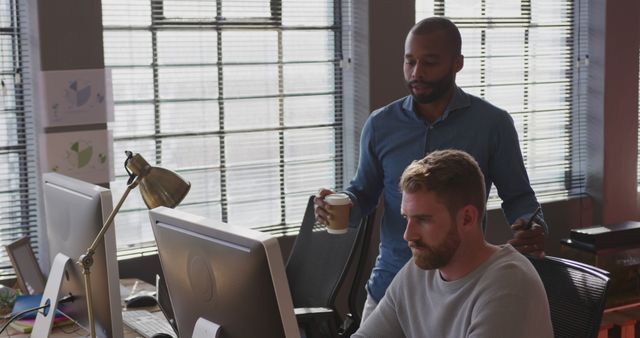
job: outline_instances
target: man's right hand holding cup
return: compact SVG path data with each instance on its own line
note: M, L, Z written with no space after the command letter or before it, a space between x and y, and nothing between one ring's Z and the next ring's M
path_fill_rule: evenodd
M315 209L314 207L316 223L327 225L327 232L335 234L342 234L347 232L349 217L349 211L352 204L349 196L343 193L336 193L329 189L322 188L314 199Z

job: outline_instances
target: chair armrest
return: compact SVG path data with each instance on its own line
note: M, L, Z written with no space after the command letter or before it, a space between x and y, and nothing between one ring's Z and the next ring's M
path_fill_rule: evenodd
M337 317L336 312L329 308L319 307L314 307L312 308L295 308L294 310L299 327L302 333L303 331L306 338L338 338Z
M310 307L308 308L295 308L294 310L296 317L298 321L302 320L315 319L325 320L325 318L334 318L334 312L332 309L323 307Z

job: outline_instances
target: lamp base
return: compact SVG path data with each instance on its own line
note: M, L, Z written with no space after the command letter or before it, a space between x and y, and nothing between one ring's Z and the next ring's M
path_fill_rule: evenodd
M48 304L50 305L45 316L44 311L38 311L31 336L34 338L45 338L49 337L58 304L59 294L64 278L64 274L67 264L72 264L72 260L64 254L59 253L55 256L40 304L42 306Z

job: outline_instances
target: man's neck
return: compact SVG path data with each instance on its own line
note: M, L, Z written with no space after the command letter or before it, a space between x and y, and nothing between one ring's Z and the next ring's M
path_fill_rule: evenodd
M499 250L499 247L483 241L476 245L470 246L468 245L460 247L447 266L443 267L439 271L443 279L447 281L453 281L462 278L473 271L489 259L493 254Z
M433 102L425 104L420 104L414 100L415 110L419 114L432 124L434 122L443 115L447 107L452 99L455 92L456 86L453 86L444 96L437 100Z

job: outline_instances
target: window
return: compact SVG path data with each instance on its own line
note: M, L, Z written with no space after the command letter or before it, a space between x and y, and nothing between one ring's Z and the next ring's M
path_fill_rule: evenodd
M4 246L23 236L31 236L33 250L37 252L37 189L35 141L31 99L29 56L26 27L23 21L26 16L22 1L0 0L0 175L0 245ZM0 249L0 274L7 277L13 274L10 261L4 249Z
M522 152L532 186L540 201L557 199L584 192L584 174L579 147L580 138L575 137L581 130L580 109L584 106L582 98L586 92L586 63L580 61L586 49L582 46L579 22L574 21L578 12L585 16L585 8L576 8L580 2L573 0L416 0L416 20L435 15L444 15L453 20L460 29L462 37L462 52L465 57L465 65L457 78L457 84L468 92L483 98L508 111L513 118L519 135ZM496 206L499 200L494 187L489 200L490 205ZM574 68L575 64L582 65L582 69Z
M151 163L177 171L192 183L191 191L179 208L200 215L277 234L285 234L301 221L308 196L322 186L338 188L343 181L342 154L341 22L339 2L328 0L299 1L289 0L192 0L103 0L104 49L106 66L112 70L116 120L109 128L113 130L116 181L110 183L115 198L119 198L127 185L123 165L125 149L140 153ZM146 209L138 194L131 194L116 219L118 247L121 253L154 244Z

